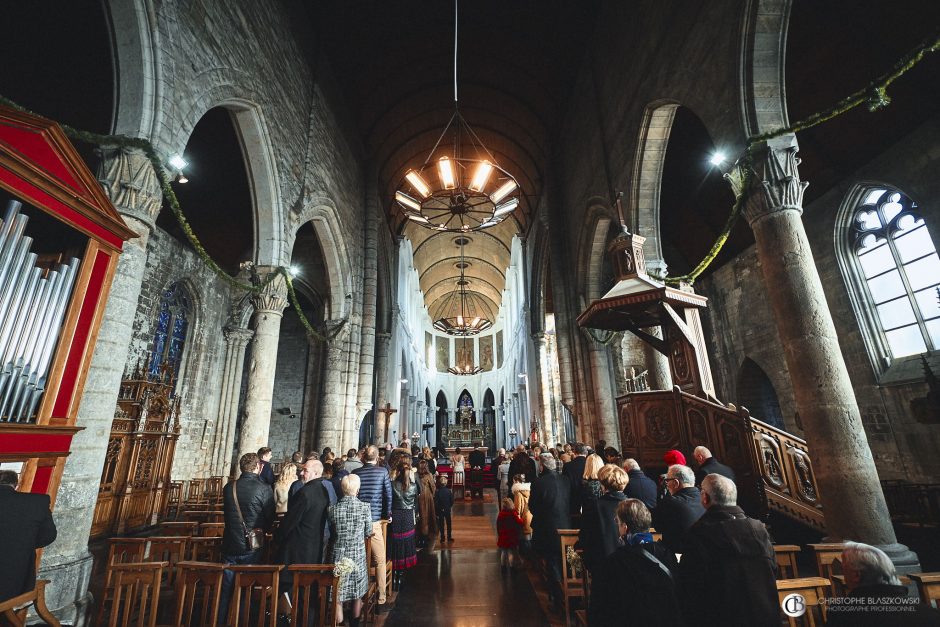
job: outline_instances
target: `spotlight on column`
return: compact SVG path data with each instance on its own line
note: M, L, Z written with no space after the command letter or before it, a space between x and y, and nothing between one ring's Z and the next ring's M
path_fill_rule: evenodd
M291 277L296 277L300 274L300 270L298 266L290 266L289 270L288 268L288 273L289 273Z
M726 160L726 155L720 151L716 151L710 156L709 163L713 166L717 167L722 165Z
M171 167L176 170L183 170L188 164L182 156L178 154L175 154L169 158L168 162Z
M188 178L183 174L185 173L180 172L177 179L177 183L184 184L188 183Z

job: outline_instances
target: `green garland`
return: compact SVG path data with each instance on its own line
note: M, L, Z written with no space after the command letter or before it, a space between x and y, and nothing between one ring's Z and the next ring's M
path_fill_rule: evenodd
M299 303L290 273L285 267L279 266L262 280L255 283L247 283L240 281L223 270L205 249L191 227L182 210L178 199L160 159L150 141L143 138L136 138L119 135L105 135L82 130L60 123L59 125L71 139L99 146L103 148L124 147L139 149L147 156L160 182L161 190L182 230L200 258L217 276L237 290L258 294L279 274L284 277L289 299L308 335L315 340L324 341L331 339L316 331L305 315ZM33 115L42 116L14 102L0 94L0 103L15 110Z
M738 163L743 173L741 181L731 181L736 197L735 202L721 232L705 257L692 271L685 275L673 277L666 277L665 282L672 285L683 283L692 284L714 261L730 236L731 231L740 216L751 186L751 179L755 174L752 167L752 154L757 145L772 139L812 128L847 112L866 102L869 111L874 112L885 107L892 101L886 90L892 83L919 63L928 54L940 50L940 35L934 34L902 58L886 73L871 82L865 87L840 100L829 108L813 114L791 125L748 138L743 157Z

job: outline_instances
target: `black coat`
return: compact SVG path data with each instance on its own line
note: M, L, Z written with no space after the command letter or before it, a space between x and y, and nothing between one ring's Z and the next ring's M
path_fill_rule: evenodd
M532 483L538 476L536 464L527 454L515 454L510 462L508 479L511 486L513 477L517 474L523 474L526 482Z
M322 564L324 531L328 520L327 513L331 502L322 478L309 481L296 495L289 500L288 510L276 532L277 549L276 562L287 565L298 564Z
M709 474L719 474L729 479L733 482L736 482L736 476L732 468L726 465L719 463L714 457L710 457L703 463L695 473L696 486L700 486L703 479Z
M275 516L274 494L271 486L261 480L257 473L243 473L237 481L226 484L223 490L223 505L225 525L222 544L222 554L232 556L244 555L251 552L245 537L245 528L270 530ZM235 507L233 491L237 485L238 502L244 522L244 527Z
M628 472L629 482L624 491L627 497L637 499L643 502L651 512L655 509L657 504L657 489L656 482L649 478L640 470L632 470Z
M486 456L484 452L478 450L474 450L469 454L468 459L469 463L471 467L478 467L482 468L486 462Z
M679 568L679 588L682 592L683 611L687 622L698 625L763 627L780 626L780 610L775 580L776 563L774 549L764 525L758 521L747 517L738 506L712 506L686 533L681 552L682 556Z
M562 474L568 478L571 492L569 503L570 514L578 514L581 508L580 492L586 461L586 456L578 456L563 465Z
M36 549L49 545L56 539L57 531L50 510L50 499L48 495L17 492L12 486L0 486L0 575L0 602L35 589L35 571Z
M617 549L620 544L620 538L616 515L618 505L627 498L624 493L619 491L606 493L596 500L591 507L584 508L579 536L579 546L584 549L584 561L588 569L593 572L602 564L605 559Z
M571 523L569 510L571 489L567 477L553 472L546 472L531 484L529 507L533 517L532 523L533 533L533 547L544 556L553 558L559 554L559 541L558 529L569 529Z
M654 562L644 556L643 551L655 555L669 569L675 568L675 558L659 543L637 546L621 546L603 561L593 574L588 623L591 627L620 627L624 625L654 625L658 627L680 627L683 623L675 580Z
M680 490L674 495L665 497L653 512L653 525L658 532L663 534L663 543L674 552L681 553L682 538L687 531L705 512L705 507L701 504L700 489L693 487L688 487Z
M271 462L260 460L261 470L259 474L260 479L264 482L272 486L275 482L275 478L272 467L270 463Z

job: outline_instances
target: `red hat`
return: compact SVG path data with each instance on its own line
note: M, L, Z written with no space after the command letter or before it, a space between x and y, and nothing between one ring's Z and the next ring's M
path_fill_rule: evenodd
M668 465L687 465L686 459L684 455L679 451L674 449L668 451L664 454L663 461Z

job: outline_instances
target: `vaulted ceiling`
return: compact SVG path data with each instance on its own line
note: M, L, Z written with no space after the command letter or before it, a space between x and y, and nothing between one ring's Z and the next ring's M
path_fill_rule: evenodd
M434 232L406 219L392 197L406 171L423 165L454 111L453 92L454 2L405 0L390 2L330 0L311 3L311 16L325 54L351 108L369 158L377 170L381 195L392 231L411 239L415 253L415 264L430 312L453 289L459 276L460 248L455 242L458 234ZM553 138L558 131L596 14L597 3L549 0L491 1L463 1L459 8L457 73L460 112L501 166L519 181L524 198L512 218L488 229L469 234L465 250L469 288L485 297L494 317L500 304L512 237L526 229L546 175Z

